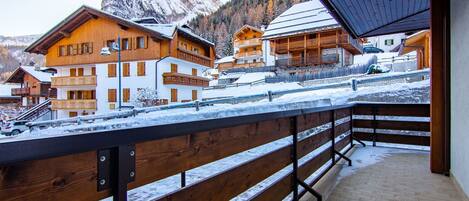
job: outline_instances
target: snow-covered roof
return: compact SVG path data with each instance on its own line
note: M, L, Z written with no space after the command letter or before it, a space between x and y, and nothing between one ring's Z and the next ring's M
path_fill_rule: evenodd
M39 71L41 70L36 70L36 68L41 69L43 69L43 67L25 66L20 66L15 70L5 82L8 83L19 83L23 82L23 77L25 72L29 74L41 82L51 82L51 78L52 74L47 72Z
M21 68L28 73L37 79L42 82L51 82L51 74L49 73L44 72L35 70L35 67L33 66L23 66L19 67Z
M225 63L229 62L233 62L234 61L234 57L231 55L232 56L227 56L215 61L215 64Z
M233 73L223 74L219 76L219 79L236 79L240 77L246 73L244 72L235 72Z
M336 28L340 26L336 20L330 15L328 11L319 0L313 0L311 1L305 2L294 5L272 21L267 28L264 33L263 37L267 39L270 38L282 36L286 36L304 32L313 32L325 29L332 28Z
M271 72L256 72L252 73L248 73L244 74L237 80L233 83L250 83L261 80L265 79L268 76L275 76L275 73Z
M139 24L141 25L152 30L160 33L164 36L168 38L172 38L173 35L176 29L176 25L168 24Z

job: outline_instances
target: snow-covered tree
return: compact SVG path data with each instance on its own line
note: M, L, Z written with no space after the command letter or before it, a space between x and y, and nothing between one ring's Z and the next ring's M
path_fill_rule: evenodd
M135 107L145 107L160 105L157 92L155 89L147 88L141 88L143 89L139 89L135 98L132 102Z

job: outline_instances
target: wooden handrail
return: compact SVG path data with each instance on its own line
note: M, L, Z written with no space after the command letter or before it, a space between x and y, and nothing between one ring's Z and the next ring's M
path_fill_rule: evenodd
M51 196L50 192L54 192L53 198L59 200L68 199L75 195L77 199L94 200L118 195L125 197L127 190L135 188L218 160L305 131L315 132L292 144L288 144L227 169L159 198L161 200L227 200L236 196L291 164L294 147L297 159L314 151L318 150L318 154L306 160L281 176L249 199L264 200L281 199L291 193L292 186L298 185L297 180L290 179L295 175L303 181L325 164L332 161L329 167L334 166L336 157L335 150L345 154L353 144L352 138L376 139L394 143L421 144L428 136L406 136L402 134L385 136L374 133L356 135L352 128L356 126L380 129L428 130L429 104L382 104L359 103L348 105L283 111L189 122L84 133L50 138L35 139L4 143L0 148L0 153L4 154L0 159L0 169L4 170L0 179L0 200L10 199L43 200ZM390 122L376 123L358 119L357 115L364 115L423 117L426 123L413 123L415 120L400 124ZM100 183L105 185L107 181L113 184L101 191L97 190ZM121 188L108 189L117 186L112 182L124 182ZM129 171L135 174L133 179L119 180L129 176ZM317 150L324 144L332 144L328 148ZM17 147L29 147L19 152ZM108 171L121 170L114 175ZM105 158L100 157L102 153L109 153ZM102 178L110 179L100 182ZM315 184L316 180L308 185Z

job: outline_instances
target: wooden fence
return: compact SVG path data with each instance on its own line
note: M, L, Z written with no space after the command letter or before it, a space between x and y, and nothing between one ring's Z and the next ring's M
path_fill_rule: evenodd
M200 166L289 136L293 139L292 143L226 170L161 197L157 200L228 200L242 193L292 163L293 170L281 177L252 197L251 200L281 200L292 192L295 200L306 193L298 190L299 184L319 198L322 196L311 188L324 173L307 185L304 180L326 164L330 164L326 171L334 165L340 157L352 147L354 137L370 140L370 135L377 141L410 144L428 145L426 136L416 139L411 136L385 137L378 133L352 133L352 126L379 128L419 130L428 130L429 123L418 123L411 121L400 123L375 120L381 115L429 117L429 104L351 104L349 105L293 110L173 124L89 133L49 138L7 142L0 144L0 200L96 200L112 196L116 200L126 200L128 190L172 176ZM320 153L299 165L297 160L316 150ZM374 116L374 121L354 120L353 115ZM315 134L299 139L298 135L305 131L318 130Z

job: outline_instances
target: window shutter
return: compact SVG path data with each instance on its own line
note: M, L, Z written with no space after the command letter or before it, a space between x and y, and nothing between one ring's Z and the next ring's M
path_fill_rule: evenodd
M91 54L93 53L93 43L91 42L87 44L89 45L88 49L88 53Z
M177 89L171 89L171 102L177 102L178 100L177 93Z
M123 102L129 102L130 98L130 88L124 88L123 91Z
M197 69L193 68L192 69L192 74L193 76L197 76Z
M198 99L197 94L197 90L192 90L192 100L194 101Z
M123 76L125 77L129 77L130 75L130 63L123 63Z
M148 42L149 37L147 36L145 39L145 49L149 48L148 47L148 44L149 40Z
M178 71L178 65L176 64L171 63L171 72L173 73L177 73Z
M108 102L116 102L116 89L108 89Z
M108 64L108 77L116 77L116 64Z
M138 62L137 73L138 76L145 76L145 62Z

